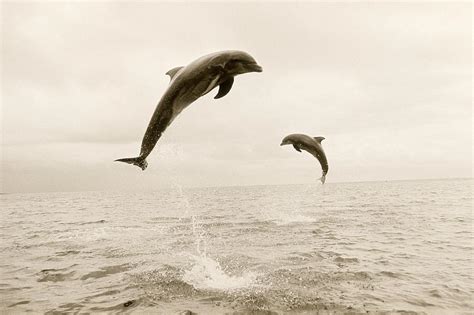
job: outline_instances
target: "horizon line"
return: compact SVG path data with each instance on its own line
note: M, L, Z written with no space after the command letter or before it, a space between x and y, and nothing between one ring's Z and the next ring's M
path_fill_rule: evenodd
M331 184L339 184L362 183L390 182L418 181L430 181L453 180L474 180L474 177L456 177L434 178L403 179L390 179L368 180L356 180L342 181L328 182L324 185ZM314 184L310 182L305 182L303 183L273 184L253 184L245 185L247 184L239 185L201 186L191 186L181 185L182 188L191 189L216 188L248 187L265 186L282 186L299 185L303 185ZM86 192L122 192L122 190L116 189L111 190L63 190L47 191L7 192L0 192L0 195L21 194L55 193L63 193ZM142 192L151 192L156 191L167 190L175 187L170 186L168 187L161 187L157 189L151 190L142 190Z

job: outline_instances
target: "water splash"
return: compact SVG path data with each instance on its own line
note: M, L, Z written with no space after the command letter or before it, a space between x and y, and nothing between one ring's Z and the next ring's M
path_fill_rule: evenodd
M257 278L257 274L249 272L239 276L235 275L230 275L225 272L218 261L208 256L208 241L209 235L199 216L195 212L189 200L178 181L176 177L172 177L172 182L180 200L180 205L185 216L191 215L192 230L196 254L180 253L182 255L190 257L193 262L191 268L185 271L182 280L197 289L227 291L225 292L240 290L252 286Z
M200 222L199 217L192 215L192 227L195 244L195 250L197 255L191 254L189 255L193 261L193 264L190 270L185 271L182 280L191 285L197 289L206 289L228 291L234 291L249 287L255 282L257 275L250 272L240 276L236 276L228 275L222 268L219 262L209 257L207 253L208 237L208 233Z
M240 276L232 276L224 272L218 261L212 259L205 255L202 254L198 256L192 256L195 262L192 268L184 273L182 280L192 285L197 289L206 289L228 291L235 291L253 286L256 282L257 274L250 272L244 274Z
M300 213L288 212L289 213L281 212L280 213L276 213L272 219L272 220L275 224L279 226L282 225L286 225L296 223L309 223L316 222L318 218L308 216Z

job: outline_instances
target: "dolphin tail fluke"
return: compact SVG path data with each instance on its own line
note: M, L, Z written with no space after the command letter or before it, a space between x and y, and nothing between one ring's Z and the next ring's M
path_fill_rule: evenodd
M324 184L326 179L326 175L324 173L319 179L322 183L323 184Z
M144 170L147 168L148 164L145 158L140 157L137 157L133 158L125 158L114 160L117 161L135 165L139 167L143 170Z

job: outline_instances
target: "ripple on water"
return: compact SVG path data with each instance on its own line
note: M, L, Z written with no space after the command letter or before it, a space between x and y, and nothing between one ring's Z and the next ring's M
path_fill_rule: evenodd
M60 268L56 269L52 268L48 269L44 269L39 272L37 282L61 282L73 279L76 272L75 270L70 270L77 266L77 264L75 264L65 268Z
M156 301L174 299L178 297L194 297L199 292L191 285L182 280L182 277L184 273L182 269L168 265L164 265L160 268L131 275L132 282L136 285L141 287L144 291L146 296L151 299Z
M333 260L337 263L350 263L348 264L355 263L359 263L359 259L358 258L344 257L340 256L338 257L337 257Z
M80 251L76 250L68 250L66 251L62 251L56 252L56 256L60 256L75 255L80 253Z
M8 307L11 307L9 308L21 305L29 304L31 301L26 300L24 301L20 301L9 305Z
M86 280L91 278L96 279L106 277L115 274L130 270L130 268L131 268L129 264L123 264L121 265L109 266L103 267L98 270L90 272L84 275L79 279L84 280Z
M65 303L60 305L56 308L51 310L46 311L45 314L50 315L61 313L79 312L80 310L84 308L84 305L83 305L79 303Z
M381 271L379 274L379 275L391 278L399 279L406 278L406 276L404 274L395 272L387 271Z

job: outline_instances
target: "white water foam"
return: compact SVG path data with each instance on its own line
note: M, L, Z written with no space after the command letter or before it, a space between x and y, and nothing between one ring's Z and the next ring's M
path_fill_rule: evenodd
M286 225L296 223L307 223L316 222L318 218L314 217L310 217L302 214L288 213L284 213L280 212L282 213L277 213L273 215L272 221L277 225Z
M269 208L265 209L261 212L265 217L267 221L273 222L277 225L286 225L296 223L310 223L318 221L319 217L314 211L308 211L307 206L303 202L306 196L313 194L324 195L324 189L323 185L317 184L310 184L302 188L294 197L294 199L285 200L286 204L282 207L280 202ZM324 209L325 205L320 196L314 206Z
M257 277L257 274L250 272L246 273L241 276L233 276L225 273L218 262L205 255L200 255L198 256L193 256L195 263L191 269L185 272L182 279L197 289L206 289L228 291L234 291L250 287L254 285Z
M280 209L277 206L273 207L273 206L263 210L261 212L266 221L270 221L278 225L286 225L296 223L307 223L316 222L318 218L313 212L312 216L305 213L305 212L299 204L288 204Z
M233 276L226 273L222 268L218 261L217 261L207 256L207 234L197 217L193 216L192 219L192 225L197 255L189 254L194 263L190 270L187 270L183 276L182 280L190 284L197 289L206 289L228 291L233 291L238 290L252 286L255 282L257 275L251 272L246 273L240 276Z

